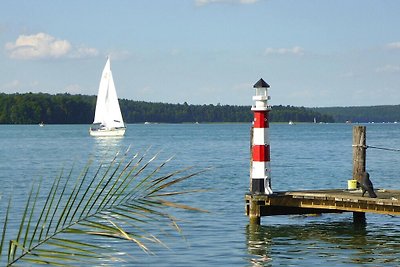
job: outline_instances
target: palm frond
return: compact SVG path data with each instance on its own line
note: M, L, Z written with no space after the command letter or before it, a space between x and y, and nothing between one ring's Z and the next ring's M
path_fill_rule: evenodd
M3 252L3 248L5 240L6 235L6 231L8 224L9 216L9 212L11 208L11 196L10 198L7 206L6 213L3 226L2 235L0 241L0 263L2 258Z
M11 206L11 199L5 215L0 243L0 263L7 266L25 263L29 265L42 264L57 266L72 266L76 263L82 264L82 262L92 263L105 258L115 259L112 252L114 248L106 248L96 244L95 240L102 238L127 241L146 253L152 253L148 244L157 244L167 247L157 236L153 234L148 226L152 224L161 224L173 231L181 232L176 218L169 214L169 208L183 209L193 211L204 211L187 205L165 200L166 197L195 192L200 190L177 190L172 188L179 183L203 172L199 171L189 172L191 168L176 170L163 174L163 169L173 158L155 164L158 154L145 161L146 155L135 154L131 157L127 152L122 155L117 153L110 161L102 160L97 167L93 167L94 163L90 160L75 180L73 168L64 176L64 170L54 180L48 192L43 192L40 182L36 187L32 186L21 217L20 223L14 238L8 235ZM8 252L4 245L9 240ZM39 201L40 197L45 197L45 201Z

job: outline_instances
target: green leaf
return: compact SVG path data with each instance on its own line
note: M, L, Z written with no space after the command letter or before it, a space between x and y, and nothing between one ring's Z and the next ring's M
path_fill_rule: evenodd
M7 227L9 216L9 212L11 208L11 197L10 197L7 208L5 217L4 222L3 228L2 235L0 243L0 261L1 261L3 253L3 247L5 240L6 233Z
M152 254L149 244L155 244L167 247L157 236L147 230L146 225L155 224L160 231L164 230L162 226L172 227L173 231L181 232L176 218L167 213L164 207L170 207L192 211L205 211L180 203L168 201L164 197L199 192L203 190L190 190L178 191L166 190L174 185L199 174L204 171L196 171L188 173L193 168L187 168L175 170L165 175L160 175L161 171L173 158L169 158L153 167L157 154L146 161L146 153L140 156L138 152L131 158L127 152L121 156L117 153L109 162L104 159L97 167L93 168L93 161L89 161L76 178L72 167L64 178L63 171L57 176L48 192L44 192L39 183L37 187L33 185L28 196L21 218L18 231L15 238L9 241L7 267L22 262L41 265L66 266L75 261L91 262L113 256L109 253L112 248L97 246L91 238L93 236L131 242L138 248L148 254ZM0 257L5 249L4 245L7 235L11 202L10 198L4 221L0 246ZM48 196L40 207L38 200L41 195Z

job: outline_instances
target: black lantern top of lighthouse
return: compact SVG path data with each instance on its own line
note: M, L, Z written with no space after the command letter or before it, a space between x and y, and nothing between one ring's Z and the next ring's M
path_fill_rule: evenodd
M261 78L258 82L253 85L254 88L269 88L270 86Z

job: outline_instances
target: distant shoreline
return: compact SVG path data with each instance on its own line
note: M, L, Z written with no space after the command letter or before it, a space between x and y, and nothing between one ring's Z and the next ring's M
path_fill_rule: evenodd
M63 94L54 95L42 93L8 94L0 93L0 124L38 124L43 121L45 125L50 124L91 124L93 120L96 100L96 96ZM147 122L168 123L246 123L254 120L250 105L246 106L210 104L196 105L185 103L179 104L157 103L120 99L120 105L124 120L128 124L133 123L138 124ZM291 121L298 123L313 123L314 119L318 123L343 123L347 121L355 123L394 123L400 121L400 105L391 105L369 106L310 108L279 105L274 105L270 113L270 123L287 123Z

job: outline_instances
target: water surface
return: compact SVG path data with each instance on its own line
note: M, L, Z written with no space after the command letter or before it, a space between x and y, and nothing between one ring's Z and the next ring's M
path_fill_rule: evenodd
M50 186L52 181L63 170L81 170L90 158L95 161L111 151L124 150L130 146L131 151L146 152L150 155L158 153L161 161L174 156L166 170L172 170L190 166L200 169L212 167L209 171L183 184L184 188L208 188L212 191L181 197L182 202L208 210L210 213L176 212L176 216L182 219L181 224L185 238L177 236L161 236L170 249L155 246L153 250L157 255L146 255L136 247L125 243L117 245L122 254L129 254L127 262L107 262L104 266L309 266L313 264L327 264L331 266L400 266L400 218L391 216L368 214L366 227L353 226L351 213L316 216L287 216L263 217L261 226L249 226L244 211L244 197L249 185L249 134L250 124L133 124L128 126L126 137L115 139L99 139L88 136L88 125L48 125L41 127L34 125L0 125L0 180L2 187L0 193L0 216L4 215L4 205L12 192L15 211L22 208L32 182L42 178L44 187ZM352 124L270 124L272 187L274 191L309 189L345 188L352 173ZM398 172L400 153L373 149L367 149L367 169L376 188L400 189L400 179ZM400 149L400 124L368 124L367 129L367 145ZM15 221L19 214L14 212L11 221Z

